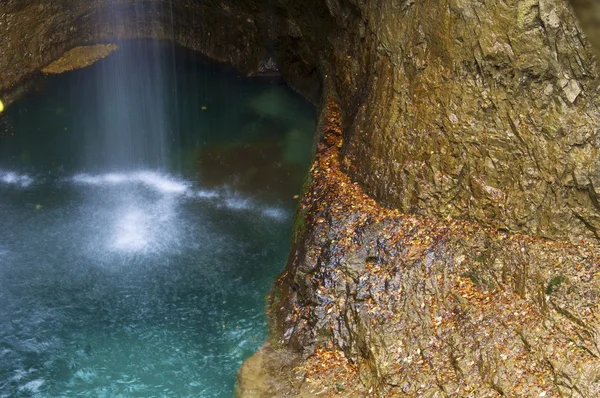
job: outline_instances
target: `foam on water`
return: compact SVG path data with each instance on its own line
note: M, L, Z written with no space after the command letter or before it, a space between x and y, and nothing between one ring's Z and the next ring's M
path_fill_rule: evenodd
M228 197L223 200L222 204L226 207L233 210L248 210L252 208L253 207L251 202L247 199L239 197Z
M26 188L30 186L33 182L33 178L25 174L20 174L12 171L8 171L0 170L0 183L4 183L4 184L17 186L22 188Z
M132 253L155 253L163 251L172 251L176 246L179 233L178 229L185 225L185 220L178 218L176 208L178 202L168 197L157 200L136 198L131 200L130 204L117 208L112 212L113 216L112 222L114 226L108 237L108 250Z
M97 374L97 372L91 369L79 369L74 373L74 377L78 378L84 382L89 383L93 381Z
M90 213L86 224L95 225L112 225L108 228L89 231L90 255L96 256L111 252L134 255L146 255L173 251L182 243L179 237L187 222L180 215L182 206L205 202L204 206L230 210L281 222L291 217L290 212L274 206L266 206L260 202L244 196L228 185L213 189L206 189L179 177L155 171L142 170L124 173L85 174L81 173L61 181L84 188L109 187L118 187L118 190L111 189L95 192L89 196L89 200L94 202L95 213Z
M308 114L312 124L313 110L305 112L297 100L270 113L258 108L272 105L266 101L253 108L247 103L266 89L284 85L271 84L266 88L247 80L186 55L182 64L172 61L174 51L154 52L153 44L141 43L142 54L121 42L121 51L73 75L66 74L46 79L44 91L19 101L3 114L16 134L2 137L0 156L0 397L127 397L131 396L232 397L236 373L244 359L261 346L267 334L264 316L264 297L288 255L294 192L300 187L303 173L291 151L299 150L295 118L280 113ZM282 96L271 96L279 101L290 100ZM208 112L199 112L199 108L208 105Z
M175 179L167 175L152 171L138 171L129 173L109 173L96 175L82 174L75 175L71 180L76 183L97 186L104 186L130 184L141 184L162 193L184 193L188 188L188 184L183 181Z
M120 215L116 224L114 234L114 240L112 245L114 249L134 252L138 252L148 248L150 242L148 217L142 213L139 209L129 209Z
M148 188L161 195L185 195L188 199L211 200L218 206L237 211L250 211L257 212L266 217L280 221L289 216L288 212L276 207L263 207L248 198L242 196L229 186L225 186L220 189L207 189L194 187L192 183L170 175L150 170L142 170L126 173L113 173L93 174L79 173L62 181L93 187L118 187L128 188L143 187ZM170 214L173 206L172 202L155 209L149 214L140 209L135 209L135 202L126 207L117 210L118 218L115 222L113 249L135 252L148 250L153 239L149 235L149 229L155 222L157 217L164 220L166 214ZM26 188L31 187L35 181L31 176L11 171L0 170L0 183ZM0 256L3 253L0 247Z
M28 175L10 171L0 171L0 182L25 189L48 184L58 187L64 184L73 184L81 189L81 193L88 195L88 201L95 204L85 211L78 222L87 231L87 252L92 258L103 257L110 253L140 256L171 252L178 249L182 241L179 237L186 224L186 220L179 215L182 207L189 203L198 202L219 209L225 209L282 222L290 218L292 213L281 208L266 205L244 196L228 185L213 189L208 189L196 186L191 182L175 176L151 170L140 170L126 173L114 173L92 174L80 173L70 177L37 181ZM8 251L0 245L0 260L8 255ZM106 187L117 188L94 191L88 189Z
M22 386L19 387L19 391L25 392L36 393L38 392L40 388L45 382L43 379L37 379L32 381L31 381Z
M201 189L190 192L189 196L193 198L206 199L211 199L218 198L221 196L220 195L217 191L213 190L208 190Z
M289 213L285 211L285 210L281 208L271 207L267 207L262 210L262 214L267 217L271 218L278 221L282 221L286 219L289 215Z

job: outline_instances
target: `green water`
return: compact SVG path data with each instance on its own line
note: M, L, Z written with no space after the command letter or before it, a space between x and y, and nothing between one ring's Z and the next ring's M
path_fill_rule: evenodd
M188 51L155 41L124 42L118 52L86 69L44 79L29 96L9 106L0 119L0 397L87 397L232 397L236 373L242 362L262 344L266 336L264 297L277 274L283 269L289 245L293 210L308 164L315 110L277 80L251 80Z

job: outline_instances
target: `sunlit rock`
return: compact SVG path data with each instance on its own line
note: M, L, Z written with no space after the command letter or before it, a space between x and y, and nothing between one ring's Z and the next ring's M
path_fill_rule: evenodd
M104 45L101 44L97 45L76 47L68 51L57 60L42 69L42 72L48 74L57 74L72 70L79 69L89 66L99 60L108 56L118 48L118 46L114 44L108 44Z

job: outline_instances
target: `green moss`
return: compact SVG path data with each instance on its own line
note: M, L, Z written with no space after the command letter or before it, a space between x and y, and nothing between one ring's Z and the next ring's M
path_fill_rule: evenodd
M293 233L294 239L303 236L306 229L306 222L307 210L302 208L300 205L301 201L300 201L297 208L294 218L293 227ZM312 179L309 173L304 182L301 192L302 198L309 189L312 184Z
M517 20L520 26L529 27L533 24L536 19L539 19L539 0L521 0L517 6Z
M557 276L551 279L548 284L545 291L546 295L550 295L554 293L556 290L565 280L564 276L560 275L562 276Z
M280 288L277 284L275 284L272 291L272 300L277 303L280 302L283 297L283 294Z
M493 280L488 278L478 269L473 269L468 272L462 275L462 276L470 279L475 286L482 290L486 291L490 291L496 289L496 285Z
M475 266L466 273L462 275L462 276L470 279L476 287L485 291L495 290L496 284L493 279L486 271L487 265L490 261L490 259L487 254L483 251L477 253L473 256L472 260Z
M294 218L293 231L294 234L298 234L302 235L304 232L306 228L306 224L305 220L306 210L299 208L296 213Z

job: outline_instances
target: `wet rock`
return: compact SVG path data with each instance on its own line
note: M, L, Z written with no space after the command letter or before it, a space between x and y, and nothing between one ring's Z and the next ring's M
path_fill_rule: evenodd
M600 331L600 245L594 240L572 244L567 241L552 241L484 227L472 222L431 218L405 214L379 206L342 172L338 148L342 147L340 112L333 101L327 104L329 111L322 119L323 136L298 217L303 217L306 228L296 238L286 270L276 283L269 310L273 322L271 350L276 345L281 353L293 348L302 355L299 363L282 371L258 364L258 369L271 380L299 377L303 380L263 394L241 396L286 396L309 391L330 396L482 396L597 396L600 392L600 366L597 336ZM315 377L312 369L323 370L325 377ZM346 375L341 383L334 375Z
M558 83L561 88L562 88L565 95L570 103L573 104L582 91L577 81L568 79L560 79Z
M594 46L596 51L596 56L600 58L600 3L594 0L569 0L569 2L574 9L578 17L583 31Z

